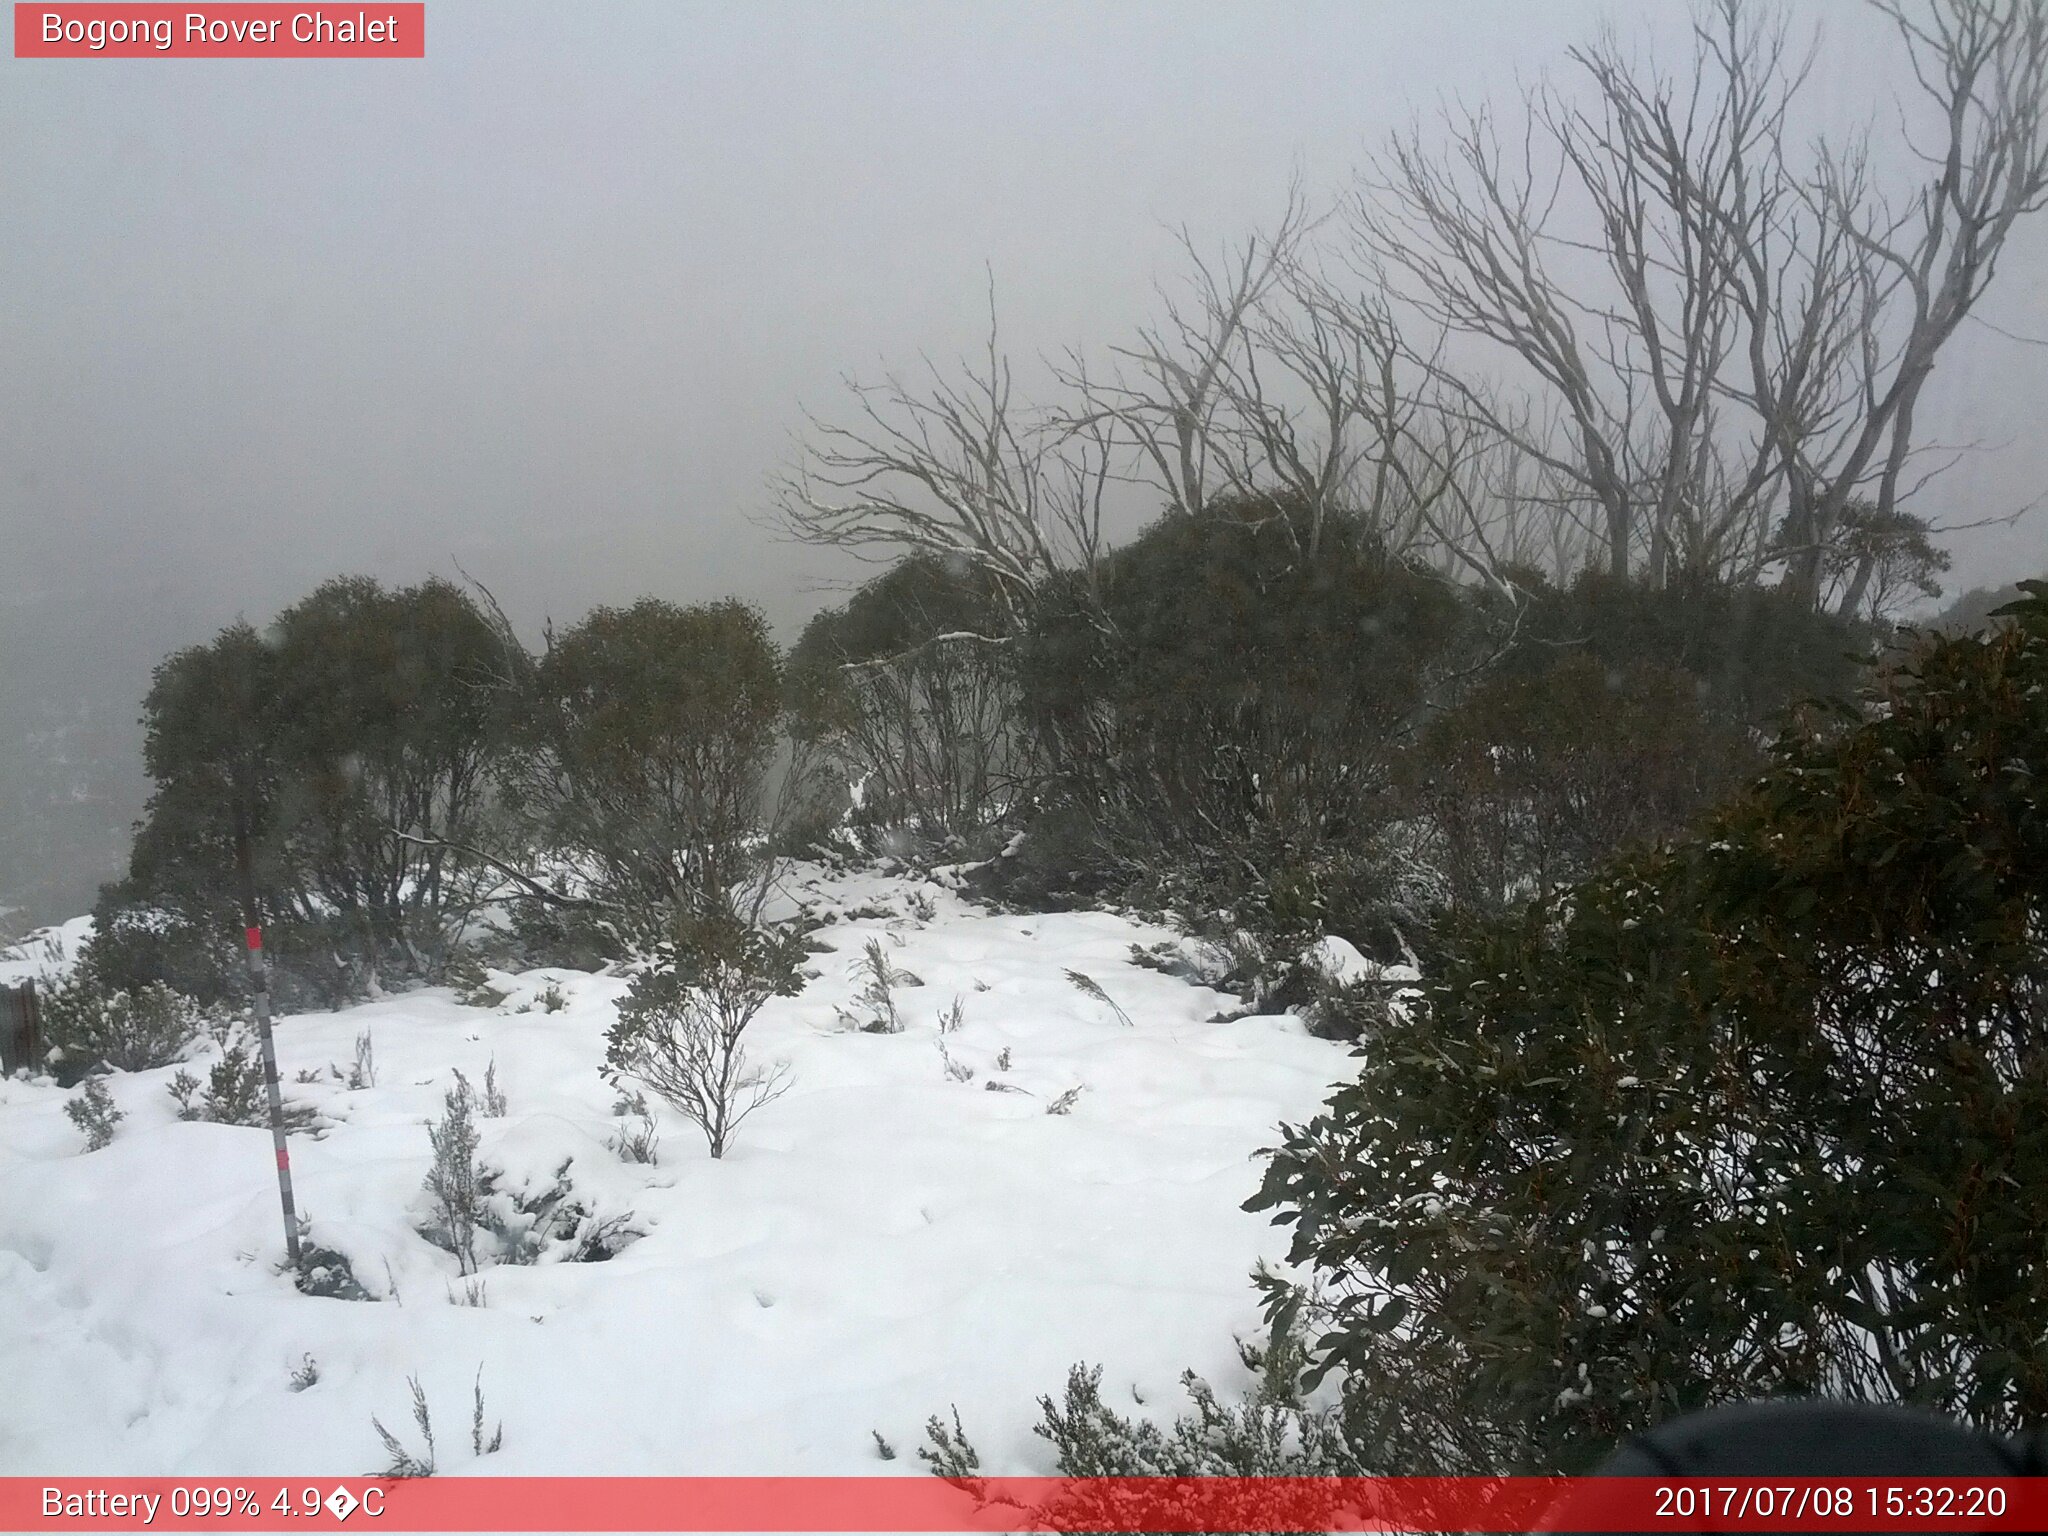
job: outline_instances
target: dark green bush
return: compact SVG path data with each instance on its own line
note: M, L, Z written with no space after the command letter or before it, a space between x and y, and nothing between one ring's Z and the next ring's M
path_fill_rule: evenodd
M126 982L175 977L203 997L231 988L213 933L233 937L243 922L236 832L248 835L256 897L267 928L318 927L320 946L365 971L432 972L491 874L459 850L473 838L490 799L489 768L503 741L506 701L496 681L503 653L498 632L462 591L440 580L389 592L369 578L337 578L283 612L267 636L242 623L169 657L157 668L145 704L145 764L156 786L133 844L129 875L111 902L141 916L104 924L108 972ZM274 957L289 968L291 949L280 942Z
M1790 1391L1922 1404L2006 1432L2048 1419L2048 957L2048 586L2036 583L2010 627L1986 638L1925 639L1883 684L1873 716L1785 734L1763 776L1672 847L1640 852L1528 911L1460 924L1441 946L1422 1008L1391 1013L1361 1046L1360 1074L1276 1152L1253 1208L1274 1211L1325 1286L1317 1369L1344 1373L1348 1419L1380 1470L1486 1472L1581 1469L1630 1431L1712 1402ZM1293 1323L1301 1297L1275 1282L1268 1299L1276 1324Z
M1501 668L1510 674L1546 672L1562 650L1582 652L1610 671L1644 667L1684 673L1699 685L1699 704L1713 715L1761 727L1770 725L1783 709L1809 699L1843 697L1858 687L1880 636L1872 627L1819 612L1787 588L1684 579L1660 588L1591 570L1562 588L1537 579L1527 583L1533 600Z
M1671 834L1763 765L1749 722L1711 711L1705 682L1675 668L1640 662L1609 665L1582 648L1558 653L1542 671L1511 665L1482 680L1453 707L1431 722L1402 764L1406 798L1429 828L1428 857L1442 870L1453 903L1478 910L1498 910L1590 873L1599 862L1623 848Z
M749 840L761 826L765 777L777 750L783 707L781 658L758 611L734 600L689 608L647 598L626 609L599 608L551 643L537 670L537 699L516 787L524 807L538 820L540 839L589 874L600 897L622 909L657 913L676 901L695 902L720 896L754 859Z
M82 951L80 966L105 988L131 990L159 983L187 996L203 1007L238 1006L246 995L244 964L239 948L242 930L237 914L225 909L211 914L212 920L180 907L142 905L130 900L123 885L103 886L93 912L94 932Z
M501 668L501 637L464 590L437 579L389 592L367 577L332 579L278 616L274 630L275 695L267 712L282 767L277 803L292 870L305 894L296 908L302 918L328 917L333 942L378 970L432 976L478 896L478 883L496 878L459 850L475 840L489 804L490 776L506 723L506 701L495 683Z
M985 843L1030 786L1029 756L1017 710L1012 640L1005 609L987 576L922 555L905 560L861 588L847 604L814 617L791 654L790 670L796 717L833 753L846 783L857 788L853 824L872 838L899 829L938 848L951 843L968 852Z
M1046 800L1086 863L1067 878L1183 910L1231 908L1236 921L1288 942L1331 931L1383 950L1404 914L1382 839L1390 817L1393 760L1467 643L1468 608L1449 584L1391 557L1349 520L1333 518L1314 557L1303 553L1304 512L1284 502L1242 499L1198 517L1170 516L1109 558L1094 583L1046 593L1020 654L1025 713L1052 777Z

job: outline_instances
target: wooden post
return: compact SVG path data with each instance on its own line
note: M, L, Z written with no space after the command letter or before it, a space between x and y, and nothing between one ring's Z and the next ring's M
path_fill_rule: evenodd
M21 1019L18 1041L20 1053L17 1065L28 1066L33 1073L41 1060L42 1050L40 1027L39 1000L35 977L29 977L22 984L20 1001Z
M236 856L243 913L246 960L256 1016L289 1262L295 1274L302 1271L302 1256L273 1033L266 964L262 944L246 806L238 792L234 808Z
M0 1074L10 1074L25 1067L33 1071L36 1064L38 1035L35 992L33 978L12 987L0 987Z

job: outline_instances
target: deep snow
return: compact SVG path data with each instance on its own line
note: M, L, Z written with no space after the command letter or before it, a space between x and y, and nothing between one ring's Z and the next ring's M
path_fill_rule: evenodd
M713 1163L695 1129L662 1105L659 1165L624 1164L608 1148L615 1094L598 1073L623 978L553 970L497 979L512 995L486 1010L437 988L277 1024L284 1092L332 1124L291 1140L298 1197L317 1241L347 1253L376 1303L304 1297L287 1280L267 1131L178 1121L164 1070L109 1080L125 1119L112 1146L89 1155L48 1080L0 1083L0 1469L12 1474L348 1474L383 1468L372 1415L412 1444L407 1375L419 1375L433 1408L442 1471L509 1474L914 1473L924 1418L956 1404L991 1473L1050 1471L1033 1404L1078 1359L1102 1363L1110 1403L1167 1417L1185 1404L1176 1378L1191 1366L1226 1390L1244 1383L1232 1340L1258 1328L1249 1268L1283 1246L1263 1219L1240 1211L1279 1121L1308 1115L1346 1069L1344 1051L1283 1016L1211 1022L1236 1000L1130 961L1130 947L1174 939L1170 930L1107 913L996 915L931 882L802 868L791 893L827 911L890 910L825 926L803 994L771 1002L748 1034L753 1055L789 1061L794 1083ZM460 1305L455 1259L421 1238L429 1120L458 1067L477 1083L492 1060L510 1112L482 1122L482 1158L512 1185L543 1185L566 1156L579 1196L647 1233L609 1263L486 1267L484 1306ZM862 1034L838 1017L860 988L851 966L875 935L923 985L898 990L904 1033ZM490 1420L504 1422L504 1450L479 1462L469 1455L470 1390L480 1368ZM373 1036L378 1084L352 1092L340 1079L364 1030ZM945 1046L975 1077L960 1083L943 1068L937 1017L958 996L965 1022ZM1069 969L1093 977L1133 1023L1067 980ZM552 981L568 1004L554 1013L530 1006ZM319 1381L294 1391L291 1373L311 1355ZM1085 1088L1063 1116L1046 1106L1077 1083ZM881 1462L872 1431L898 1453Z

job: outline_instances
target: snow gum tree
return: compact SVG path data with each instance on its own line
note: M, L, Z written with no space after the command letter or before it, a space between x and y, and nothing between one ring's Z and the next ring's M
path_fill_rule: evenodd
M550 643L537 668L525 750L510 764L511 791L534 820L536 841L556 850L588 877L594 897L614 911L655 922L672 907L720 906L757 858L751 841L762 825L766 775L777 751L782 715L781 659L759 612L737 600L687 607L647 598L625 609L600 608Z
M496 635L464 591L435 579L398 591L359 577L332 579L282 613L268 635L240 623L160 664L145 702L145 762L157 787L135 838L129 878L100 904L95 959L110 985L166 982L209 1002L238 988L232 950L241 922L234 853L238 822L251 841L258 899L288 994L310 976L325 1002L340 966L432 973L475 899L482 870L462 852L490 807L490 764L502 741L501 704L488 684L499 652Z
M980 838L1017 807L1032 787L1031 756L1017 711L1013 635L1007 633L991 579L967 563L919 554L863 586L844 607L822 613L807 626L791 657L792 688L805 726L819 733L849 784L860 785L857 824L879 830L903 828L928 841Z

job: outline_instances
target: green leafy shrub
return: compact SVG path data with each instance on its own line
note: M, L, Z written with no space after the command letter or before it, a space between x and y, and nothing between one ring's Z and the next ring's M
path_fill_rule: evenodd
M1747 722L1708 712L1700 680L1675 669L1640 663L1610 666L1584 650L1572 650L1539 671L1511 666L1484 680L1427 728L1402 764L1407 795L1435 835L1426 854L1443 869L1453 903L1478 910L1497 910L1587 875L1605 858L1625 847L1673 833L1763 764Z
M1885 681L1871 716L1786 733L1762 777L1673 846L1640 852L1528 911L1459 924L1440 946L1419 1007L1392 1012L1361 1043L1359 1072L1308 1125L1289 1129L1250 1208L1275 1211L1327 1295L1313 1308L1279 1282L1266 1282L1274 1325L1319 1324L1313 1377L1341 1372L1349 1422L1377 1472L1580 1470L1622 1437L1669 1415L1724 1400L1794 1392L1921 1404L2009 1433L2048 1413L2048 1049L2048 587L2035 582L2009 627L1985 638L1925 639Z
M1592 570L1561 587L1527 576L1521 581L1531 600L1501 669L1524 675L1546 672L1562 652L1580 652L1608 671L1648 668L1684 674L1698 685L1700 705L1715 716L1762 727L1789 707L1810 699L1843 696L1859 686L1881 633L1874 627L1820 612L1790 589L1688 578L1657 586Z
M1272 498L1225 502L1199 517L1169 516L1108 559L1094 582L1046 592L1020 654L1024 708L1051 775L1046 814L1032 834L1060 840L1062 859L1024 858L1084 895L1106 891L1148 904L1197 911L1224 908L1287 953L1327 931L1374 949L1391 946L1391 924L1405 920L1401 871L1385 850L1395 756L1466 645L1468 609L1449 584L1391 557L1352 520L1330 517L1312 550L1307 510Z
M760 828L764 779L778 746L783 706L781 658L758 611L734 600L686 608L646 598L627 609L599 608L551 643L538 665L527 749L515 759L514 797L540 825L539 838L587 873L597 894L616 907L654 915L677 903L719 902L753 861L749 840Z
M492 686L503 665L501 636L465 590L438 578L389 591L371 577L332 578L278 616L272 631L275 694L263 716L274 742L280 773L275 807L285 869L318 906L299 900L297 915L351 914L328 942L369 968L427 978L434 973L493 873L461 851L475 840L489 808L492 775L509 721L503 692Z
M502 690L492 686L502 659L501 637L463 591L437 579L397 591L355 576L329 581L279 615L268 634L241 623L160 663L144 702L145 764L155 784L116 901L150 915L141 925L106 922L108 980L124 985L163 979L210 1003L241 989L232 961L243 909L236 834L246 833L257 905L263 913L280 997L301 981L311 997L336 1002L336 972L431 974L494 874L465 854L489 806L492 772L509 720Z
M94 932L83 948L79 965L105 989L133 991L154 984L163 984L206 1007L239 1005L246 993L244 963L239 948L242 929L238 918L231 910L195 911L189 906L149 905L131 900L122 884L103 887L93 909Z

